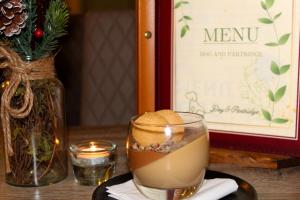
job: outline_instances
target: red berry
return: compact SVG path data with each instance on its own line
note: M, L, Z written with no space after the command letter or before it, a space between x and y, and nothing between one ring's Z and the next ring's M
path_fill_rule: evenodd
M42 38L44 34L43 30L39 28L36 28L34 32L34 37L38 39Z

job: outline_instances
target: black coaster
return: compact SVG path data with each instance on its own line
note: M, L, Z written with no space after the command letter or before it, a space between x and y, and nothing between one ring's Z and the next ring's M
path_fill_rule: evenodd
M229 178L235 180L239 186L237 191L227 196L222 198L221 200L256 200L258 199L256 191L252 185L251 185L247 182L237 177L228 174L215 171L207 170L205 177L205 179L222 178ZM126 173L128 174L121 175L113 178L104 183L96 188L93 194L92 199L95 200L116 200L116 199L109 197L107 191L106 193L107 188L105 187L123 183L131 179L132 179L132 177L131 173Z

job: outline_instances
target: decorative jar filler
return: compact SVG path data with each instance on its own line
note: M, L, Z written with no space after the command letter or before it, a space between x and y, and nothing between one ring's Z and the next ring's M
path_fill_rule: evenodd
M66 4L61 0L0 0L0 68L4 69L2 75L2 80L1 117L4 139L6 182L12 185L21 186L37 186L46 185L57 182L63 179L67 176L67 157L64 141L64 95L63 86L56 77L53 53L58 45L58 39L66 33L65 29L69 16Z

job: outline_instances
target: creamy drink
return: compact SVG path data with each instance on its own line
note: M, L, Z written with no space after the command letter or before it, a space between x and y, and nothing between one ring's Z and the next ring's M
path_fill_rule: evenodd
M198 189L202 183L205 174L205 170L208 164L209 146L209 139L206 127L201 116L189 113L178 113L168 110L163 110L144 114L132 121L131 128L127 146L128 150L128 156L129 166L134 176L134 181L139 190L149 198L152 199L170 200L181 199L192 196Z

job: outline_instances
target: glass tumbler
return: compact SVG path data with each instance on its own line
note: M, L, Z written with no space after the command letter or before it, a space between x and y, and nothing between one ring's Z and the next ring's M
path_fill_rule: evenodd
M134 182L140 192L150 199L157 200L157 199L166 200L184 199L193 196L198 190L202 184L209 159L209 136L206 124L202 116L197 114L185 112L176 112L182 120L180 123L170 124L171 123L163 124L158 120L154 119L152 120L150 115L146 113L145 123L138 120L142 115L134 117L130 123L129 133L127 141L127 151L129 166L134 178Z

